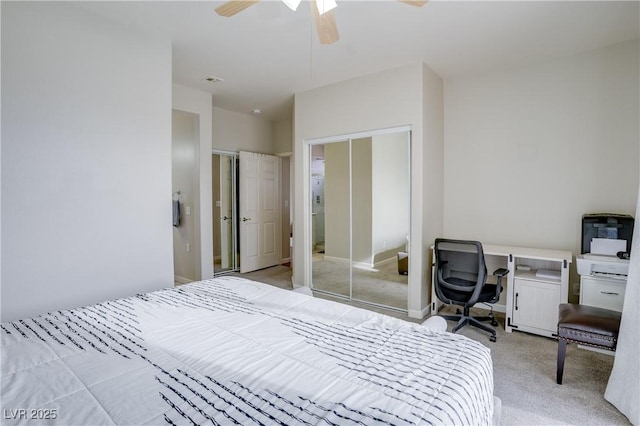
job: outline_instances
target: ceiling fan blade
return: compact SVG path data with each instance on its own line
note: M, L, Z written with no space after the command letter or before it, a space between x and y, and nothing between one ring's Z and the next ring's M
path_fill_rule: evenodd
M318 36L319 40L321 44L332 44L338 41L339 37L334 13L332 10L320 15L317 6L316 0L310 0L310 6L312 11L312 15Z
M232 0L228 1L215 9L216 13L221 16L230 17L242 11L251 6L260 0Z
M403 3L411 5L416 7L420 7L425 5L428 1L429 0L397 0Z

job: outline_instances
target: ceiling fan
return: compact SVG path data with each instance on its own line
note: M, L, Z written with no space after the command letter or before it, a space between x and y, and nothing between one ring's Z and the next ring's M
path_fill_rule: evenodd
M333 10L337 6L335 0L309 0L312 12L312 16L318 37L321 44L333 44L339 40L335 17ZM230 17L242 11L258 2L260 0L230 0L215 9L216 13L221 16ZM403 3L418 7L423 6L429 0L396 0ZM301 0L282 0L288 7L295 11Z

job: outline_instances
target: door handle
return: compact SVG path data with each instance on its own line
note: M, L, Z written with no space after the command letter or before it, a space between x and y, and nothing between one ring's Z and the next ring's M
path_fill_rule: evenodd
M251 218L249 218L243 217L242 220L244 222L251 220Z
M600 291L601 294L610 295L619 295L619 293L613 292Z
M232 218L225 215L221 220L225 220L224 221L231 219Z
M516 293L515 298L515 310L518 310L518 299L519 293Z

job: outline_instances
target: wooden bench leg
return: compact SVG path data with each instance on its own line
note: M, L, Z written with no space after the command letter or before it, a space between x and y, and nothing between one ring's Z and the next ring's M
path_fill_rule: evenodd
M567 343L564 339L558 338L558 343L557 366L557 384L562 384L564 365Z

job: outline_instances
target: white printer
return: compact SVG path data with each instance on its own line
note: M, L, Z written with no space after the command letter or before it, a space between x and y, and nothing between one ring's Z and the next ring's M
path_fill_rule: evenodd
M583 216L582 245L582 254L577 257L577 272L581 276L580 299L580 304L595 306L618 311L622 311L629 265L629 254L633 232L634 221L633 217L627 215L607 214L589 214Z
M629 259L621 259L614 255L601 255L588 253L577 256L577 271L579 275L622 280L626 280L629 267Z

